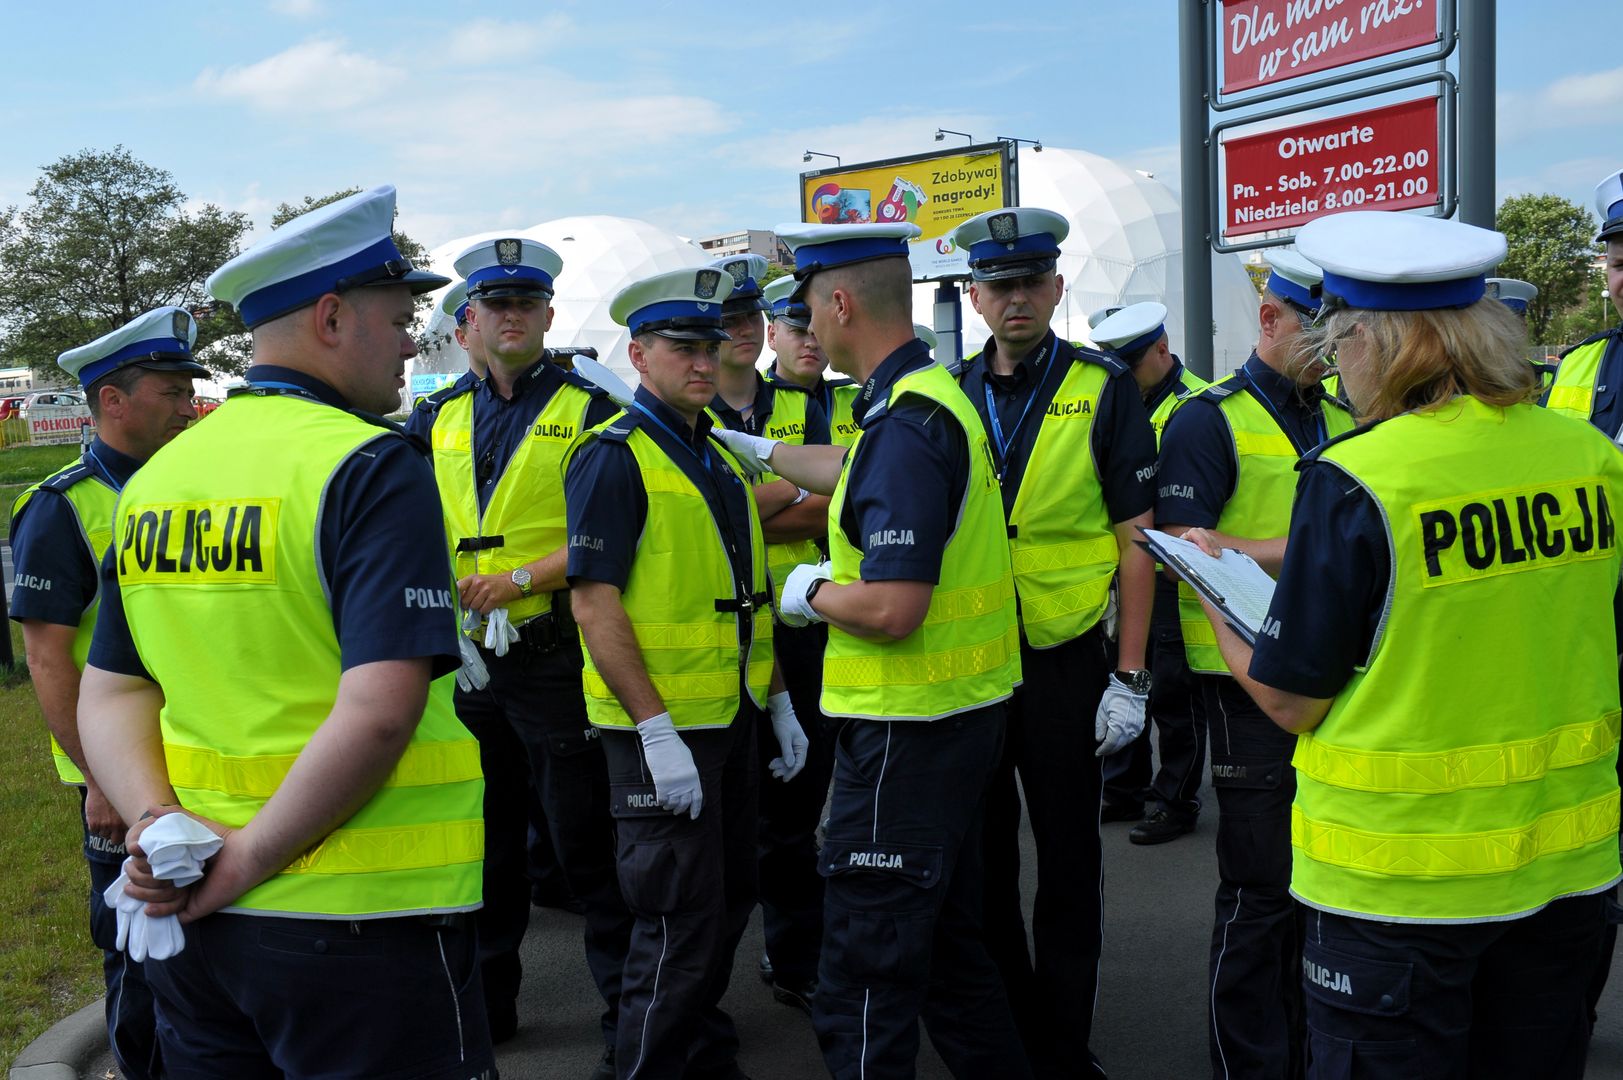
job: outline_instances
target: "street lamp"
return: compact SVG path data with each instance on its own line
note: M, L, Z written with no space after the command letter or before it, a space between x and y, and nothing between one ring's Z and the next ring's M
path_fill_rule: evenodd
M814 156L819 157L831 158L836 161L837 166L843 165L841 158L837 155L805 150L803 154L803 162L810 162Z
M939 142L944 141L945 136L949 134L959 136L965 138L970 144L974 144L974 139L970 134L959 131L937 127L935 134L935 141Z
M1042 141L1013 137L998 136L998 140L1004 142L1014 144L1015 152L1017 152L1019 144L1024 143L1032 144L1034 152L1040 153L1043 149Z

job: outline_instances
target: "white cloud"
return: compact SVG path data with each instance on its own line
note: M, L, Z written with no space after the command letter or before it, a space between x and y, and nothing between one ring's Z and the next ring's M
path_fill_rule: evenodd
M1579 127L1595 124L1615 124L1618 104L1623 98L1623 66L1608 70L1568 75L1532 92L1508 92L1497 95L1497 132L1500 139L1510 140L1545 134L1553 129Z
M493 19L476 19L460 26L452 33L443 58L451 63L474 64L509 63L515 59L529 55L544 47L554 45L571 31L573 23L565 14L553 14L534 21L505 21Z
M1608 71L1564 77L1547 88L1542 96L1551 107L1566 109L1598 109L1615 110L1619 102L1623 100L1623 66Z
M199 74L194 85L203 94L245 100L257 108L274 112L290 113L335 112L377 100L385 91L406 81L402 72L367 55L346 50L342 39L316 38L254 63L222 69L207 68Z
M277 13L297 18L309 18L323 11L323 5L320 0L271 0L269 7Z

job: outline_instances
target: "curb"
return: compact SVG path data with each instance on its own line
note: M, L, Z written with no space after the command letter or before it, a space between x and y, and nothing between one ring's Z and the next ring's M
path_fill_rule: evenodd
M9 1080L79 1080L82 1069L89 1066L99 1054L107 1049L104 999L99 998L89 1005L59 1021L25 1048L13 1062L9 1071Z

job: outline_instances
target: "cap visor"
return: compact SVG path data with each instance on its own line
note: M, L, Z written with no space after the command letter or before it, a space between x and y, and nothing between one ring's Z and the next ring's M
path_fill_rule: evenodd
M809 318L781 314L775 317L775 321L785 323L793 327L804 330L809 328Z
M1595 242L1599 243L1615 237L1623 236L1623 218L1614 218L1605 223L1595 238Z
M413 269L401 277L380 281L376 284L407 284L415 295L437 290L451 284L451 278L425 271Z
M496 285L492 287L472 290L469 294L468 300L487 300L495 298L517 297L541 299L550 299L554 293L538 283L520 283Z
M689 328L662 328L657 330L649 331L663 337L675 340L696 341L724 341L731 340L730 335L718 327L712 328Z
M1006 280L1041 275L1054 269L1057 261L1054 257L1042 259L974 266L970 268L971 278L976 281Z
M735 315L746 314L758 311L765 311L770 309L770 304L762 297L759 296L745 300L724 302L722 313L724 318Z
M184 359L154 359L138 362L133 365L150 371L185 373L207 377L210 373L207 368L194 360Z

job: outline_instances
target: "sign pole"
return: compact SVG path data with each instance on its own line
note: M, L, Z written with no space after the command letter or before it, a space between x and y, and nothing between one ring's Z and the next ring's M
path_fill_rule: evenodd
M1212 182L1208 163L1207 144L1209 118L1206 95L1209 57L1204 31L1207 3L1187 0L1179 5L1181 208L1184 308L1183 316L1184 336L1180 355L1191 371L1207 380L1213 376L1211 229L1208 192Z
M1459 121L1458 147L1460 204L1459 219L1466 223L1490 229L1494 227L1496 212L1495 170L1496 166L1495 115L1496 53L1496 0L1460 0Z

